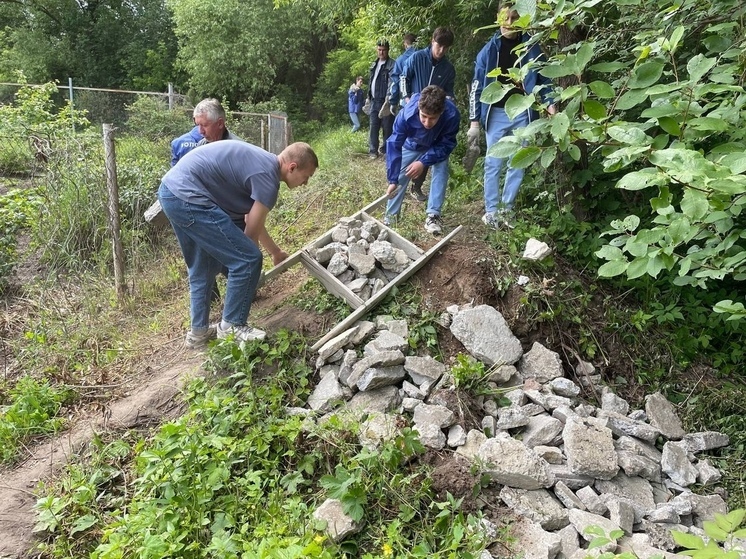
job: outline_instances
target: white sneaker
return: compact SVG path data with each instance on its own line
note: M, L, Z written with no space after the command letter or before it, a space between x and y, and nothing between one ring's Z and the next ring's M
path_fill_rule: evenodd
M425 224L425 229L428 233L435 234L439 234L442 232L442 228L441 219L439 215L432 214L428 215Z
M499 225L498 221L494 213L488 212L482 216L482 222L487 226L493 229L498 229Z
M191 349L202 349L206 347L209 341L216 338L216 327L210 326L202 333L196 334L190 330L187 333L185 339L185 345Z
M515 228L511 221L512 217L509 211L500 211L498 214L497 219L504 227L511 230Z
M237 326L233 325L224 329L221 322L217 328L217 339L225 339L232 336L234 340L238 342L259 340L260 341L266 339L266 332L248 325Z

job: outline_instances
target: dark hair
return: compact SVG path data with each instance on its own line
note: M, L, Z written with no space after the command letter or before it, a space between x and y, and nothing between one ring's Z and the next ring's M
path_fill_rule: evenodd
M413 33L408 33L404 35L403 42L410 45L414 44L416 41L416 37Z
M384 39L379 39L376 44L379 47L383 47L387 49L389 49L390 48L388 40Z
M453 31L449 28L441 27L435 28L432 38L432 40L436 42L440 45L444 47L449 47L453 45L454 40L454 36Z
M427 114L433 116L442 114L445 110L446 94L443 88L435 85L431 85L426 87L421 91L418 103L418 108Z

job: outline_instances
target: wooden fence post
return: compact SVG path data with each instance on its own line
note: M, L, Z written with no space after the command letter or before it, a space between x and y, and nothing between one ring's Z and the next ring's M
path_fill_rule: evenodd
M108 219L113 248L114 270L115 286L118 303L122 302L125 294L123 249L121 239L121 233L116 162L114 135L114 124L103 124L103 132L105 159L105 164L107 179L108 203L107 207Z

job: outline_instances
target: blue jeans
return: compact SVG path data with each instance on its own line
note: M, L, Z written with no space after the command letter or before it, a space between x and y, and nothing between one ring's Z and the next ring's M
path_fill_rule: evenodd
M386 145L386 141L393 131L394 116L387 116L383 118L379 118L378 114L383 105L384 99L372 101L371 105L369 137L369 154L377 154L379 150L379 145L381 145L382 153L385 153ZM382 144L379 144L379 131L382 131Z
M158 199L174 230L187 266L190 286L190 308L191 328L196 331L207 329L209 325L210 299L216 276L225 266L228 278L222 319L227 323L238 326L245 325L261 274L263 255L258 246L236 226L227 213L216 205L203 206L185 202L173 195L165 185L161 183L158 194Z
M358 114L354 112L350 112L349 115L351 120L353 124L352 132L355 132L359 130L361 125L360 122L359 116Z
M484 189L485 211L492 214L500 209L510 210L513 206L523 178L524 170L512 168L508 163L505 174L504 185L500 196L499 178L504 159L486 156L484 167ZM527 126L529 122L528 110L520 114L513 120L509 119L503 108L491 108L485 131L487 150L502 137L512 135L513 130Z
M444 202L448 178L448 159L435 164L431 167L432 175L428 198L427 215L440 215L442 206ZM409 179L406 175L406 170L409 165L420 158L427 150L415 151L402 149L401 171L398 180L398 191L394 198L388 200L386 212L387 215L398 216L405 196L406 196Z

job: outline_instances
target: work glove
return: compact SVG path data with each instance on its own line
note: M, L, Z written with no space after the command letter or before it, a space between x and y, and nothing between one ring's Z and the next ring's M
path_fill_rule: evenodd
M390 102L389 101L387 97L378 113L378 117L381 118L381 119L392 115Z
M480 146L481 129L477 126L471 126L467 132L467 149L465 155L462 160L463 167L467 173L471 173L478 157L481 153Z

